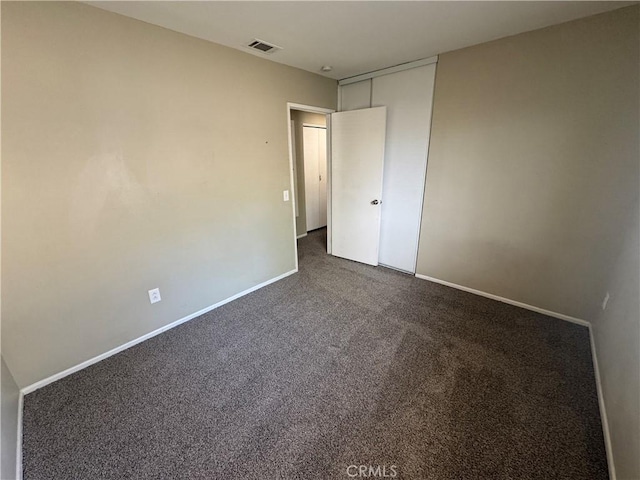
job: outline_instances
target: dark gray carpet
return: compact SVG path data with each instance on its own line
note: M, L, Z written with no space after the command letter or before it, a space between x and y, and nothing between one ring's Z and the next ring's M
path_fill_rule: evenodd
M24 426L24 479L346 479L360 472L349 465L367 465L366 473L413 479L607 479L607 469L587 329L579 326L421 280L383 268L374 268L325 255L323 230L300 240L300 272L31 394L25 397Z

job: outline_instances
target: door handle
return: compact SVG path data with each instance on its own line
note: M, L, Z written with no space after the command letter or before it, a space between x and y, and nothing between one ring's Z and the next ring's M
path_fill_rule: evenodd
M372 206L373 205L377 205L382 202L380 202L376 199L375 199L370 202Z

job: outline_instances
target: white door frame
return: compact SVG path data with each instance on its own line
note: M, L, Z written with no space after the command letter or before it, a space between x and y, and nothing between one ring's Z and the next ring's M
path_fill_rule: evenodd
M322 114L326 115L327 145L326 151L327 165L327 254L331 254L331 144L330 140L331 124L331 118L330 114L337 110L289 102L287 102L287 119L288 141L289 156L290 186L292 201L293 240L295 257L295 270L298 271L298 254L297 243L296 220L296 199L294 193L294 170L292 144L291 117L291 111L296 110L314 113Z

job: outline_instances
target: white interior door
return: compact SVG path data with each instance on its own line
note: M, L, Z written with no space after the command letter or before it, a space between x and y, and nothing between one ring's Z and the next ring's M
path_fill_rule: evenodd
M327 226L326 162L326 128L307 126L303 126L303 142L304 162L306 227L308 232L309 231Z
M378 265L381 205L386 126L386 106L366 109L335 113L331 115L332 173L332 255L372 265Z

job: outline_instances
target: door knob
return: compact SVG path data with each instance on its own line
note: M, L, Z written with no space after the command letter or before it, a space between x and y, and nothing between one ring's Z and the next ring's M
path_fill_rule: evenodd
M378 205L379 203L380 202L376 199L372 200L370 203L373 205Z

